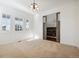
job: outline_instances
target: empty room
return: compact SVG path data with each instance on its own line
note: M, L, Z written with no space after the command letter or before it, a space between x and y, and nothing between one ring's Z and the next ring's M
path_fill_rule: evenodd
M79 0L0 0L0 58L79 58Z

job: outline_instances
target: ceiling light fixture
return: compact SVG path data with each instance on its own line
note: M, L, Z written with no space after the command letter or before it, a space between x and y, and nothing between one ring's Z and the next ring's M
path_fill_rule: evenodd
M37 11L38 11L39 7L37 3L36 4L35 0L33 0L33 4L32 2L31 7L34 12Z

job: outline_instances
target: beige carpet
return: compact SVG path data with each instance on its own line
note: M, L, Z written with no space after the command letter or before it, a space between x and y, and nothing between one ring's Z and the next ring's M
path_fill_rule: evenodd
M38 58L36 57L41 58L61 58L59 57L63 58L61 57L68 58L72 58L70 57L74 58L72 57L76 58L74 57L79 57L79 49L75 47L70 46L61 44L55 42L44 40L29 41L29 42L25 40L24 41L18 42L13 43L4 45L0 45L0 57L3 58L8 58L6 57L11 58L35 58L33 57Z

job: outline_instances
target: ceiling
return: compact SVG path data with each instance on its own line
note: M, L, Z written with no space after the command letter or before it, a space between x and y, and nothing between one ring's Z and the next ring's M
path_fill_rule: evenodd
M52 9L56 7L62 6L62 5L73 1L75 0L35 0L37 4L38 2L40 9L38 10L42 11L46 11ZM32 0L0 0L0 4L5 4L9 6L15 6L13 7L19 8L24 10L31 11L30 6L30 4L34 1Z

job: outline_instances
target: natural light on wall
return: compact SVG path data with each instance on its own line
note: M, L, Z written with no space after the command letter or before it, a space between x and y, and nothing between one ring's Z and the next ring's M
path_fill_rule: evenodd
M27 40L28 41L38 40L39 38L39 36L35 34L33 34L31 39Z

